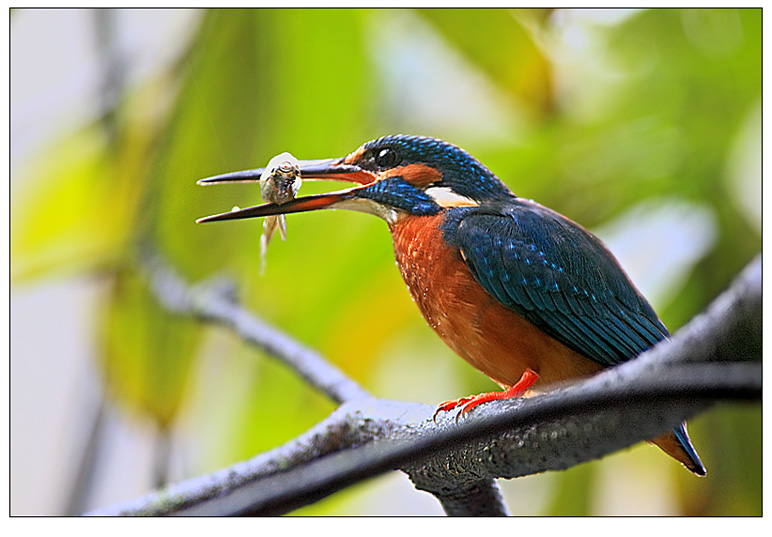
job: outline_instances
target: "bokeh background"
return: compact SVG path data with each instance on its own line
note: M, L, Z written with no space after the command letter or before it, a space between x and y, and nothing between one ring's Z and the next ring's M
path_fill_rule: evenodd
M162 484L218 469L288 441L325 417L334 406L285 368L223 330L170 315L154 300L137 265L142 246L150 245L191 282L222 274L237 280L243 304L323 354L379 397L433 403L496 387L453 354L422 321L396 269L386 224L366 215L341 211L289 216L287 242L273 241L265 274L259 276L259 220L196 226L195 218L260 202L255 185L196 187L196 178L262 165L282 150L304 159L342 156L369 139L396 132L431 135L456 143L475 155L521 196L535 199L581 223L605 240L673 331L708 304L761 249L761 10L298 10L13 10L11 16L11 514L19 515L75 513L134 497ZM708 468L708 477L698 479L656 449L643 444L571 470L501 482L511 512L530 515L757 515L761 513L761 409L751 406L719 406L689 422L691 435ZM441 514L438 503L397 472L346 490L296 514ZM302 195L330 186L305 184Z

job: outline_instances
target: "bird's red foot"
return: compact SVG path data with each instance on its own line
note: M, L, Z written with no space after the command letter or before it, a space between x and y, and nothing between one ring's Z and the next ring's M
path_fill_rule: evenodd
M440 412L452 410L460 405L462 408L459 415L468 413L477 406L488 401L510 399L522 396L538 379L538 375L532 369L526 369L517 383L505 390L496 392L490 392L464 397L454 400L446 401L440 404L434 414L434 419Z

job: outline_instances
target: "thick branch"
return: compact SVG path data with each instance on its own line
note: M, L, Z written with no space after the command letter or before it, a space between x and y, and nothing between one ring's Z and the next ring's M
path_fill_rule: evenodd
M312 430L284 446L210 475L192 479L134 501L91 513L97 515L160 515L164 514L205 515L282 514L311 503L369 477L403 467L419 487L445 498L457 498L460 491L490 477L514 477L563 468L600 457L661 433L716 401L758 399L761 392L760 363L738 364L693 364L676 367L667 377L641 379L629 374L612 389L592 379L564 390L527 399L491 403L475 410L475 417L456 425L453 416L444 417L436 426L431 419L435 408L426 404L399 403L373 399L344 404Z
M469 419L456 426L453 415L441 417L438 424L432 423L433 406L368 399L345 404L306 434L277 449L211 475L193 479L134 501L92 514L280 514L308 504L359 481L396 468L405 469L419 488L431 491L452 509L460 495L495 477L514 477L564 468L599 457L660 434L719 400L759 399L761 392L761 364L741 361L761 359L760 261L756 261L704 312L674 336L633 361L605 371L585 381L525 400L493 402L477 408Z

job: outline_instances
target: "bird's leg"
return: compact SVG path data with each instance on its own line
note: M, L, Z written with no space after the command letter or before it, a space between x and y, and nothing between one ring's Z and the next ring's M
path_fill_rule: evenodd
M519 380L515 384L503 391L483 393L443 402L438 407L435 413L434 418L440 411L448 411L459 406L463 406L459 414L465 414L469 412L478 405L489 401L510 399L522 396L538 379L538 375L532 369L526 369Z

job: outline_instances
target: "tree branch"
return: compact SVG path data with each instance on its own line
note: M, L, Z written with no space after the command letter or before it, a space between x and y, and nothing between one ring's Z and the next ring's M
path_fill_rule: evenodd
M454 494L437 495L447 516L509 516L509 512L497 481L493 479L483 480L470 488L460 489Z
M431 419L435 407L358 397L341 406L319 425L285 445L216 473L182 482L134 501L91 513L132 515L187 514L227 515L244 514L281 514L313 502L361 480L398 468L405 470L419 489L430 491L438 497L449 514L506 514L492 482L495 477L509 478L565 468L603 456L666 431L719 400L759 400L761 393L761 363L746 363L761 357L761 274L759 259L749 265L726 292L673 337L632 361L604 371L584 381L527 399L493 402L477 408L468 420L456 425L454 415L441 415L436 425Z
M370 397L369 393L316 352L302 345L281 331L269 325L235 303L235 288L229 281L222 279L211 280L192 287L187 284L177 275L157 256L145 253L143 264L144 271L151 287L162 304L171 311L231 328L244 340L285 363L310 384L338 403Z

